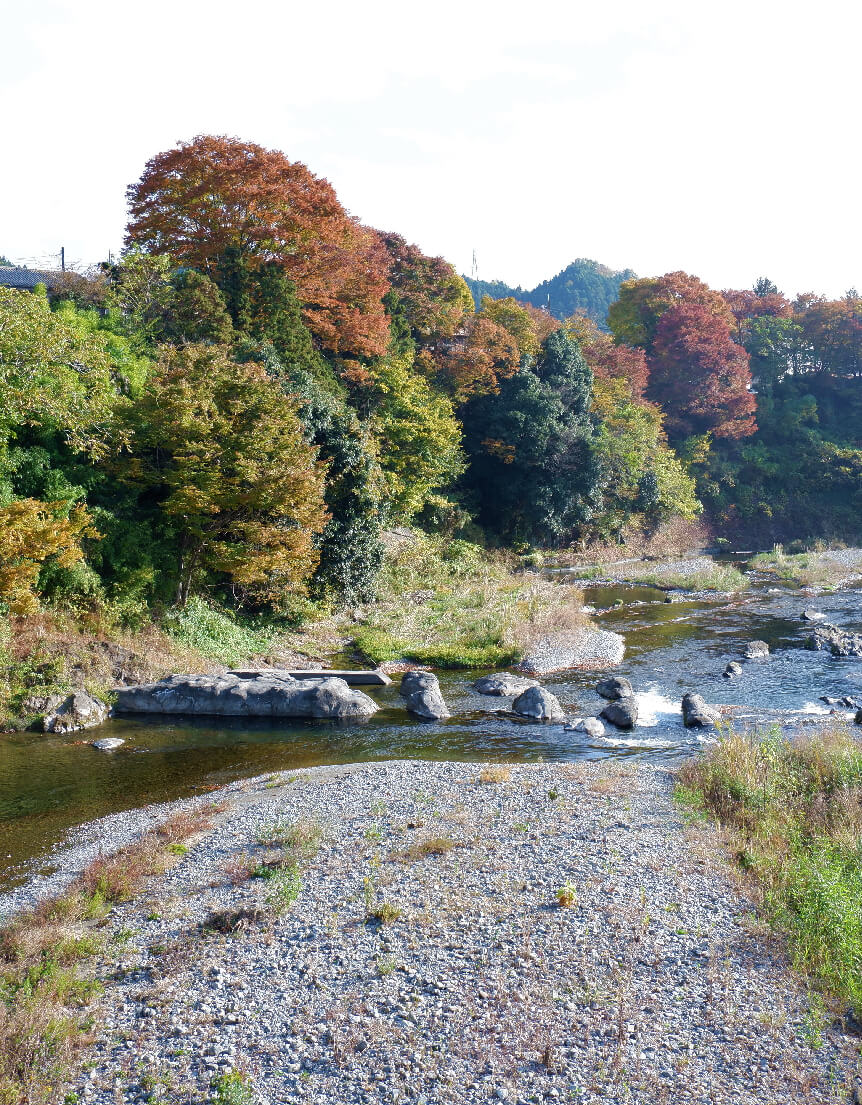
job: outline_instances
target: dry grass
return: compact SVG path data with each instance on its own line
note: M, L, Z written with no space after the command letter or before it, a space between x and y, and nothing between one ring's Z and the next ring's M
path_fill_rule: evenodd
M88 1027L86 1008L102 986L93 976L94 961L103 950L103 942L93 931L93 924L102 920L112 904L128 900L139 893L149 877L161 873L177 859L171 849L210 825L213 809L180 813L127 848L112 855L97 858L64 893L20 916L0 931L0 1105L34 1105L57 1100L58 1089L67 1078L74 1053L86 1042Z
M460 846L459 842L451 837L439 835L429 837L415 842L404 849L393 854L393 859L403 863L414 863L431 856L442 856Z
M482 784L497 784L509 782L512 776L512 768L506 765L493 765L481 768L477 781Z

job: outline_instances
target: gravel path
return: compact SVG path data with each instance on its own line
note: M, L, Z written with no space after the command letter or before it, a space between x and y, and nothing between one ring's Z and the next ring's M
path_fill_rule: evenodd
M94 1064L74 1091L86 1102L206 1102L212 1077L232 1069L245 1073L261 1103L625 1102L769 1103L848 1101L861 1042L838 1023L819 1030L804 989L753 919L750 906L713 867L714 842L685 835L670 798L671 776L661 769L600 764L518 765L498 770L497 781L480 782L481 764L400 762L321 768L235 784L220 796L230 804L216 826L138 901L115 909L110 922L127 940L96 1018ZM298 822L317 824L324 834L318 851L303 862L301 891L289 911L277 917L265 902L274 882L243 876L246 869L276 857L270 841ZM235 932L212 931L220 911L249 911ZM386 925L365 919L385 904L402 913ZM568 908L557 904L557 890L568 885L575 896Z

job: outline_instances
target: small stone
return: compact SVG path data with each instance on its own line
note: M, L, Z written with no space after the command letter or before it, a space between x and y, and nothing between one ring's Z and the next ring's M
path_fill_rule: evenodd
M744 652L745 659L762 659L768 657L770 651L767 643L760 640L755 640L748 643Z
M723 673L723 678L732 678L742 674L743 670L742 665L735 661L731 661L727 665Z
M611 676L599 682L596 687L598 694L607 699L614 701L624 698L631 697L634 693L631 682L625 677L617 676Z
M112 751L124 745L125 741L120 738L103 738L92 742L92 747L102 751Z
M605 727L599 719L594 717L578 718L572 723L565 725L566 731L576 731L585 733L592 737L597 738L605 735Z
M826 615L823 613L812 608L808 608L802 613L801 617L803 621L813 622L816 621L822 621L826 619Z

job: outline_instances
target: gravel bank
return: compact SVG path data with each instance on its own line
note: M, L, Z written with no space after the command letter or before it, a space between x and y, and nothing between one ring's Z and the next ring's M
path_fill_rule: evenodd
M118 972L96 1014L95 1065L74 1089L85 1102L208 1101L212 1076L234 1068L247 1074L261 1103L614 1102L782 1103L847 1101L861 1042L838 1023L824 1028L817 1048L805 989L751 918L751 909L704 857L706 841L688 840L670 799L671 775L659 769L598 764L516 765L500 771L498 781L480 782L481 764L400 762L321 768L239 783L211 797L229 804L217 823L141 900L113 910L110 924L128 937ZM261 840L272 825L314 821L324 830L320 849L303 866L301 892L287 913L275 917L265 903L273 883L240 876L244 867L273 857ZM250 912L234 934L202 930L200 924L221 910ZM367 923L366 912L385 903L402 912L391 924ZM567 885L575 896L568 908L557 905L557 890Z

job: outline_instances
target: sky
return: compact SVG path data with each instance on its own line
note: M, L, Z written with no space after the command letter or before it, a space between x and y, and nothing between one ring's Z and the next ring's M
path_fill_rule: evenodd
M746 287L765 274L789 295L810 289L834 298L862 284L858 57L862 7L847 0L802 4L787 0L560 2L353 0L153 0L135 4L106 0L0 0L2 141L0 181L0 255L33 266L55 267L61 245L71 263L84 267L122 249L126 190L154 154L201 133L225 134L280 150L332 182L343 204L366 224L398 233L470 274L474 250L479 276L531 288L580 256L649 276L682 268L716 287Z

